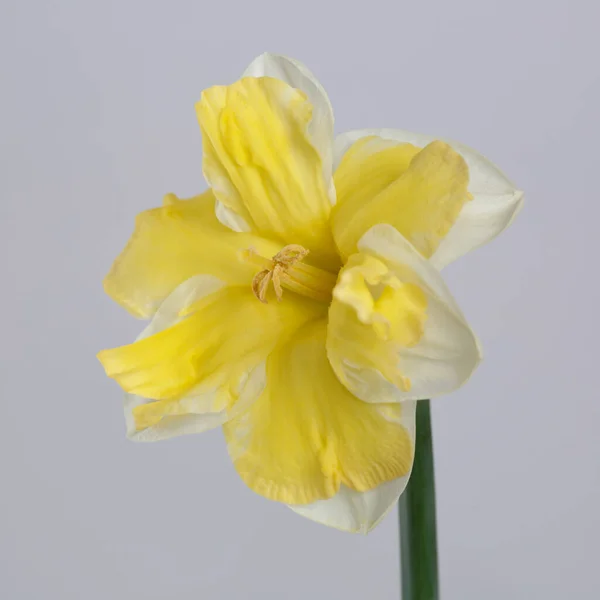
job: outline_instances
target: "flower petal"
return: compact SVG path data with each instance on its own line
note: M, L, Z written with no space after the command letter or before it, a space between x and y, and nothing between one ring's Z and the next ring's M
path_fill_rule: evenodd
M473 198L470 202L465 203L454 225L446 236L440 243L431 260L437 268L441 268L477 247L490 241L512 223L523 204L523 192L517 189L500 170L481 154L463 144L448 140L443 140L463 156L468 166L470 178L469 191ZM344 133L336 138L334 146L334 169L337 168L346 152L356 141L368 136L379 136L384 139L419 146L424 146L439 138L421 134L391 129L367 129Z
M480 362L479 344L436 269L397 231L389 225L377 225L367 232L358 244L359 253L352 256L340 273L330 308L327 347L329 360L340 381L356 396L367 402L392 402L430 398L453 391L466 381Z
M268 53L264 53L255 59L248 67L242 77L268 77L281 80L293 88L300 90L305 93L313 108L312 118L307 128L307 133L322 159L323 178L328 186L328 192L332 203L335 203L335 189L332 178L333 120L333 111L328 97L323 87L307 67L300 62L287 57ZM251 227L242 216L224 204L217 200L217 216L222 223L236 231L250 231Z
M134 441L150 442L188 434L199 433L221 425L228 419L231 412L225 409L213 411L214 393L198 393L193 390L177 400L158 402L132 394L125 394L124 409L127 437ZM166 329L181 320L180 314L204 297L223 288L223 282L214 277L206 275L197 275L178 286L161 305L148 325L135 341L143 339ZM260 393L264 384L264 362L250 371L247 379L239 391L239 398L235 405L233 412L243 407ZM147 420L149 408L162 417L153 424L140 428L139 416L140 412ZM139 418L136 423L136 412Z
M329 192L331 200L335 203L335 189L332 178L333 142L333 134L334 120L332 106L325 90L313 73L301 62L288 57L269 53L263 53L252 62L244 73L242 77L269 77L278 79L305 93L313 108L312 118L307 128L311 141L321 157L323 166L323 178L329 185Z
M343 485L334 497L324 500L319 500L309 505L289 505L292 510L300 515L322 524L352 533L367 533L383 520L405 489L410 476L410 472L405 475L391 481L386 482L371 490L364 492L354 491ZM402 404L401 422L407 431L414 444L415 437L415 416L416 402L407 401Z
M249 229L284 242L299 244L311 250L311 256L328 264L339 264L328 223L331 206L329 187L323 176L323 160L312 140L309 131L313 109L305 94L277 79L247 77L229 86L219 86L205 90L196 106L203 137L204 154L203 169L206 178L220 202L243 220ZM228 217L227 224L234 224L232 218Z
M358 207L368 202L407 171L413 158L420 152L421 148L407 143L400 143L377 136L366 136L348 147L335 171L334 180L337 193L342 202Z
M213 275L230 284L250 284L256 270L254 266L241 259L240 251L252 247L263 256L273 256L282 246L254 235L234 233L217 221L214 212L214 196L210 190L189 200L180 200L172 194L165 197L165 206L146 211L138 215L134 232L126 247L114 263L104 282L105 291L116 301L136 316L146 318L151 317L166 297L180 284L192 276L201 273Z
M344 258L355 252L358 240L371 226L382 223L389 223L399 231L428 259L452 226L469 196L467 190L469 176L467 166L463 158L444 142L434 141L421 150L410 144L390 144L380 138L367 137L357 141L344 156L335 174L335 180L338 193L338 202L332 214L331 225L337 246Z
M407 474L411 468L413 456L413 443L401 420L403 405L366 404L355 397L339 383L328 362L325 349L326 321L322 319L308 324L297 331L291 339L272 353L267 360L267 380L263 394L247 411L224 425L229 451L237 471L248 486L256 492L270 499L291 504L307 504L336 495L342 484L353 490L363 492Z
M276 344L290 335L305 322L323 314L323 307L319 304L291 294L281 303L262 304L254 296L250 287L226 287L211 277L197 276L179 286L160 308L151 324L137 341L130 345L100 352L98 356L109 376L115 379L130 394L152 400L146 403L141 400L127 400L134 419L134 429L138 431L159 425L163 418L191 415L212 415L210 426L219 424L236 412L242 399L259 394L262 364Z

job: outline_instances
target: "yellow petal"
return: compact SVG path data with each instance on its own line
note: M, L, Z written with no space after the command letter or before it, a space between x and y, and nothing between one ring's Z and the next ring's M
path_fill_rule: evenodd
M337 264L334 245L328 225L332 202L328 193L329 183L324 181L321 157L311 141L308 131L312 116L312 107L304 93L279 80L266 77L257 78L247 77L229 86L217 86L204 91L196 107L203 138L204 153L203 166L204 174L221 203L236 214L252 230L288 243L299 244L311 250L312 257L330 265Z
M244 72L243 77L270 77L278 79L305 93L313 108L312 119L307 129L308 133L313 144L318 151L323 163L323 176L330 186L329 193L331 198L335 200L335 189L333 185L332 170L332 163L334 119L332 106L325 90L313 73L301 62L289 57L268 53L264 53L255 59Z
M223 396L223 389L203 385L195 387L179 398L157 401L132 394L125 394L124 410L128 438L137 441L155 441L193 433L199 433L221 425L228 420L232 414L250 404L260 393L264 384L264 363L252 367L240 379L238 388L234 390L236 400L233 407L222 408L217 400ZM144 339L168 328L179 322L204 298L224 287L223 282L212 276L198 275L187 280L176 288L161 305L150 323L136 339Z
M136 407L134 413L138 428L150 426L163 417L209 410L215 412L232 408L249 373L262 362L277 343L291 335L300 325L324 312L323 305L291 294L280 303L263 304L257 301L249 286L219 289L191 303L185 302L174 325L128 345L100 352L98 356L108 375L116 380L126 392L158 401Z
M341 364L359 365L363 369L377 370L388 381L401 390L410 391L411 380L403 372L398 357L398 350L416 345L423 335L427 316L427 298L425 292L416 283L404 281L389 269L387 264L375 256L365 253L358 253L351 256L340 274L329 313L328 353L335 369L342 377L341 381L352 390L352 384Z
M409 240L423 256L429 258L452 226L469 196L467 189L469 178L468 168L463 158L446 143L438 141L433 142L421 150L410 144L395 144L390 141L370 136L355 143L343 158L335 175L338 201L332 216L332 229L336 243L342 255L346 258L356 251L358 241L364 233L374 225L385 223L391 224Z
M469 191L473 200L465 204L453 226L441 242L431 257L431 261L440 269L475 248L490 241L511 224L523 206L523 194L495 165L475 150L456 141L444 140L462 155L469 169ZM413 132L391 129L367 129L346 132L337 136L334 143L334 165L338 164L355 142L365 137L376 138L388 143L414 144L423 147L439 138Z
M410 477L410 472L400 477L382 484L371 490L360 492L352 490L341 484L339 491L334 497L303 505L288 505L292 510L298 514L312 520L334 528L353 533L367 533L383 520L395 505L398 499L405 489ZM416 401L404 401L401 406L401 423L407 431L414 444L415 437L415 425Z
M451 392L465 382L479 363L480 353L477 341L438 272L403 236L390 225L377 225L367 232L359 242L357 254L352 255L340 273L329 311L327 350L332 367L342 383L358 397L367 402L395 402L428 398Z
M114 263L104 282L105 291L116 301L138 317L151 317L162 301L181 283L190 277L200 273L213 275L230 284L250 284L256 269L241 258L241 251L252 247L262 255L271 256L282 246L263 239L256 235L235 233L219 223L214 214L215 196L209 191L189 200L179 200L172 194L165 197L165 206L143 212L137 218L134 232L126 247Z
M365 491L408 473L412 465L413 445L409 434L401 422L402 405L369 404L357 399L339 382L328 362L325 349L326 323L323 318L308 324L270 355L267 361L267 380L265 390L248 411L228 422L224 427L230 454L238 472L247 485L256 492L270 499L291 504L306 504L336 495L342 484L353 490Z
M344 210L356 210L369 201L395 181L408 169L413 158L421 149L411 144L405 143L399 143L376 136L367 136L353 143L343 156L334 176L338 205L347 205Z

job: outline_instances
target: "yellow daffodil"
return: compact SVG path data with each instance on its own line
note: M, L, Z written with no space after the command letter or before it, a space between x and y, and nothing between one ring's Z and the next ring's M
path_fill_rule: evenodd
M413 464L415 401L451 392L467 380L481 359L478 342L439 275L439 268L495 236L508 225L520 207L523 195L486 159L464 146L422 135L387 129L356 131L333 138L333 112L325 91L305 66L288 58L266 54L256 59L238 82L205 90L196 106L204 147L203 170L210 191L184 201L169 193L162 206L139 214L133 236L105 279L106 293L136 316L152 320L135 343L100 352L99 357L107 373L127 392L125 408L128 435L135 440L152 441L222 426L233 464L245 483L260 495L287 504L300 515L348 531L368 531L383 517L405 488Z

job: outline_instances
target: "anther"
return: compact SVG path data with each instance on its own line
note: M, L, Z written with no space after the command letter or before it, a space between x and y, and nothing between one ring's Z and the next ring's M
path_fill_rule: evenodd
M271 258L271 268L263 270L256 274L252 282L252 290L256 297L263 303L267 303L266 296L270 282L272 282L277 300L281 301L283 295L282 280L286 280L288 268L301 261L308 255L309 251L300 245L295 244L291 244L286 246Z

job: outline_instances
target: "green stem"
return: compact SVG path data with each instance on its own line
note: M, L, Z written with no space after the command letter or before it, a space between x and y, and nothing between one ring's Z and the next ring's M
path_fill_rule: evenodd
M430 409L429 400L422 400L417 403L415 457L412 473L408 485L399 502L399 517L400 537L402 600L438 600L438 577L434 469Z

